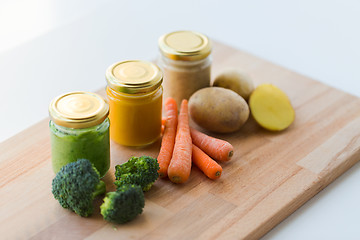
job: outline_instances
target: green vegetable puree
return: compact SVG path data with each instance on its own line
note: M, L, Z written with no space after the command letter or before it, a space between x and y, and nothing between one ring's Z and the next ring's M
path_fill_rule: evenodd
M57 173L61 167L71 162L73 162L83 158L89 160L99 172L101 177L105 175L110 166L110 151L109 128L109 119L106 119L104 122L93 127L81 129L68 128L57 125L54 122L50 121L51 140L52 152L52 164L54 172Z

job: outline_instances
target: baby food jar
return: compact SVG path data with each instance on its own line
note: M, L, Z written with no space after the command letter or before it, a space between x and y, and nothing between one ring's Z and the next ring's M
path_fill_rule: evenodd
M77 161L79 159L88 159L99 172L101 177L105 175L110 166L110 156L109 121L108 117L109 109L109 105L102 97L97 94L88 92L71 92L57 97L51 102L49 108L50 120L49 124L50 128L52 157L52 164L54 172L57 173L61 167L71 162Z
M107 86L106 90L110 107L110 112L109 116L111 124L110 129L110 136L117 143L128 146L143 146L154 142L160 137L161 131L162 107L162 81L163 79L161 70L154 64L150 62L137 60L129 60L116 63L110 66L106 72Z
M163 85L165 98L170 97L174 98L178 104L181 104L182 99L189 99L192 94L199 89L211 86L210 85L211 59L211 43L206 35L192 31L178 31L163 35L159 39L160 56L158 60L158 64L164 73L164 81Z

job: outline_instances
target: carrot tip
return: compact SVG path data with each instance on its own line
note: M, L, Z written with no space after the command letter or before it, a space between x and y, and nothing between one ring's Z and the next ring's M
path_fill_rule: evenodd
M217 171L215 174L216 177L220 177L221 175L221 171Z
M234 152L231 150L228 155L229 159L230 158L233 156Z
M171 176L171 181L175 183L182 183L182 181L181 177L177 176L173 176L172 178Z

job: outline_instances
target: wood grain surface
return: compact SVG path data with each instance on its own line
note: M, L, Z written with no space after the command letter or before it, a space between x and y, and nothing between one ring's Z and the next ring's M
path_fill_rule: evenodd
M237 67L248 73L254 80L256 85L265 82L275 84L287 93L296 111L296 121L284 132L269 132L258 126L251 117L240 131L232 134L220 135L210 134L229 141L235 148L235 154L231 162L221 163L224 175L217 181L210 180L194 166L190 178L185 184L177 185L166 179L157 180L153 188L145 194L146 200L144 212L133 221L123 225L110 224L103 220L97 208L103 200L99 199L95 202L96 210L92 217L82 218L61 207L53 197L51 191L51 182L54 176L52 172L48 118L0 144L0 231L2 239L258 239L353 165L360 159L360 102L358 98L223 44L215 42L213 57L213 76L230 67ZM156 157L160 148L160 140L147 148L130 148L111 143L111 169L104 178L108 191L114 190L114 166L125 162L129 157L145 155Z

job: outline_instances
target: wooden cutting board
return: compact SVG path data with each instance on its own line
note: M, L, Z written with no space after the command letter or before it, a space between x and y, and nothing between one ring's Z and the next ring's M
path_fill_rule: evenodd
M228 67L237 67L242 69L252 77L257 85L264 82L275 84L287 93L296 111L296 121L284 132L270 132L260 128L251 118L239 132L225 135L213 135L227 140L235 146L235 155L230 162L222 164L223 176L214 182L206 177L194 166L190 178L185 184L177 185L166 179L159 179L150 191L145 194L146 204L143 214L130 223L123 225L113 225L103 220L97 208L91 218L82 218L61 207L51 194L51 182L54 176L51 167L51 159L48 118L0 144L0 230L2 239L21 239L25 238L44 239L186 239L255 239L262 236L353 165L360 159L360 99L258 58L220 43L215 43L213 58L213 76ZM130 148L111 143L111 152L112 166L105 178L108 190L114 190L113 181L114 165L124 163L129 157L145 155L156 157L160 147L160 141L146 148ZM100 198L96 203L98 207L102 203Z

